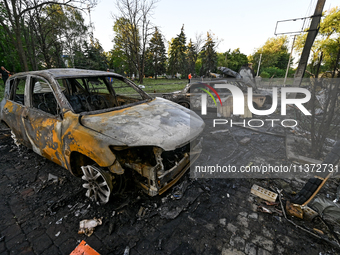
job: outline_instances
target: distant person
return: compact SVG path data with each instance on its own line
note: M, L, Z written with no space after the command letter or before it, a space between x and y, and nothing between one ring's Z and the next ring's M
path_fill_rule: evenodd
M111 77L107 77L107 79L110 84L111 86L113 82L113 78ZM110 72L110 70L108 67L107 72Z
M7 79L8 79L10 72L7 70L6 70L4 66L1 66L0 73L1 73L1 77L4 83L5 86L5 84Z
M192 82L191 81L192 76L191 73L189 73L188 78L188 83Z

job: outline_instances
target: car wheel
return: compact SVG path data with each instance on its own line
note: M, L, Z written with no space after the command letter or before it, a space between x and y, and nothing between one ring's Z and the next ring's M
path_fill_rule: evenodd
M178 104L186 108L190 109L190 104L187 102L179 102Z
M93 201L99 202L102 204L104 204L108 202L113 188L112 179L111 175L98 166L96 165L89 165L85 166L82 166L81 168L84 174L81 178L87 182L83 184L83 187L87 189L86 193L85 195L91 199Z

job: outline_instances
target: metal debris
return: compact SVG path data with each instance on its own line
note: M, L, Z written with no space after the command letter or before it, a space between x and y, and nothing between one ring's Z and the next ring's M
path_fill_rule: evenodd
M239 143L242 145L246 145L250 143L251 139L248 137L246 137L242 139Z
M263 206L258 206L257 209L257 211L267 213L272 214L272 211L267 208Z
M137 214L138 218L143 218L144 217L147 210L147 208L145 208L142 206L141 206Z
M57 226L58 225L62 223L63 217L61 218L57 221L56 222Z
M293 204L288 201L286 201L286 210L289 215L294 216L298 218L303 219L303 211L300 205Z
M124 254L125 255L129 255L130 249L128 245L125 249Z
M58 177L54 175L49 173L48 176L48 181L52 181L52 183L57 183L58 181Z
M332 245L338 248L340 248L340 245L338 241L336 240L335 242L328 239L318 235L307 229L303 227L298 225L291 220L287 218L287 216L283 206L282 199L282 190L277 190L279 195L279 199L282 211L284 216L287 221L296 227L312 235L313 236L323 240Z
M230 133L230 130L228 129L223 129L225 130L220 130L209 132L212 134L220 133L224 133L225 132Z

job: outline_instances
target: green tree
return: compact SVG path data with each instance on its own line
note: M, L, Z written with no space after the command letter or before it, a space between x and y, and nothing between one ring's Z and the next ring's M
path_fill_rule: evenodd
M166 62L167 58L166 55L166 51L163 39L161 34L158 30L156 27L152 38L150 40L149 46L147 50L147 60L148 72L151 73L157 80L157 75L165 73L166 69Z
M120 33L120 35L116 33L116 36L120 36L123 42L121 45L125 47L124 51L128 54L130 58L132 63L137 71L139 76L139 82L143 84L144 70L145 66L146 48L149 42L149 41L153 27L150 20L151 13L153 9L155 4L155 0L116 0L116 6L120 13L115 18L115 23L121 22L122 27L116 30Z
M241 53L239 48L236 48L238 49L234 49L231 53L231 49L224 53L217 53L218 59L218 66L223 66L231 69L237 72L238 72L242 65L248 63L248 59L246 55L242 53Z
M265 68L272 67L276 67L279 69L286 70L287 65L289 60L288 45L288 36L279 36L277 37L273 37L268 39L263 46L257 49L255 53L251 56L249 60L254 63L254 70L257 70L259 60L262 53L260 69L260 73Z
M80 45L85 39L87 28L84 24L84 20L79 10L72 7L58 5L54 4L38 8L35 8L30 18L30 27L34 33L31 36L32 40L30 42L31 47L27 47L31 50L27 52L32 56L29 60L34 59L35 61L30 63L33 69L38 69L38 65L48 68L55 67L64 67L64 62L61 57L62 55L66 55L71 62L71 66L73 66L73 46L77 41ZM27 39L25 43L29 43Z
M130 43L132 37L131 30L133 29L126 29L131 25L127 19L123 18L115 19L115 23L113 29L115 33L115 36L113 40L114 46L113 50L115 57L119 57L115 63L121 62L125 66L124 70L128 76L132 76L132 74L137 74L138 70L136 66L136 61L139 49L139 35L136 42L138 47L137 54L134 48L135 46Z
M215 42L212 37L211 33L207 32L207 38L205 43L200 53L200 56L202 60L202 66L200 70L200 75L206 75L210 72L214 72L216 70L217 66L217 54L215 50Z
M311 78L311 99L308 104L311 114L310 118L305 118L301 117L300 125L306 130L310 131L311 143L311 152L314 157L319 158L322 154L322 152L326 139L332 135L337 136L339 132L340 120L340 110L338 106L339 102L340 90L338 79L318 79L320 72L331 71L331 77L335 77L336 71L338 70L337 78L340 78L339 66L340 54L340 7L334 7L328 13L326 12L320 23L319 32L315 40L311 50L312 51L307 68L312 73L315 78ZM296 47L298 51L302 51L306 38L306 34L297 38ZM322 90L324 98L321 101L317 96L318 90ZM317 108L322 109L322 113L318 115L315 114Z
M334 7L328 12L330 13L325 12L323 18L320 23L319 32L315 40L311 50L311 55L309 60L309 64L307 68L310 72L316 75L320 72L330 71L334 72L339 67L337 59L340 52L340 7ZM297 37L295 48L298 52L302 52L305 42L307 35L306 33Z
M182 73L180 74L185 75L186 73L186 37L184 31L184 24L181 29L181 30L180 34L171 41L168 52L169 58L168 72L173 75L177 73Z
M86 69L101 70L106 70L109 65L109 63L105 53L103 49L98 40L99 39L91 39L89 44L87 41L84 41L82 46L81 48L78 44L75 48L74 64L76 68Z
M117 73L123 75L127 75L129 72L129 66L127 65L128 61L126 56L122 50L118 48L113 48L110 52L106 53L106 56L108 60L109 66L109 68L113 69L115 73Z
M1 25L0 28L0 59L1 65L5 66L7 70L12 71L17 71L21 69L20 66L20 61L18 55L16 54L16 50L5 30Z
M198 57L197 46L193 43L191 39L190 39L188 44L187 47L186 57L187 67L187 72L190 73L194 74L195 72L196 62Z
M87 3L92 6L92 1L62 0L64 1L58 0L51 1L43 0L28 1L22 0L15 1L13 0L2 0L0 4L0 23L5 31L11 43L15 46L18 57L22 70L29 71L29 64L27 54L31 57L30 55L34 55L34 48L30 48L34 42L34 39L30 36L32 36L32 30L29 29L33 21L32 19L34 11L42 8L46 6L54 4L68 6L72 6L75 8L79 8L74 5L80 3L85 4Z

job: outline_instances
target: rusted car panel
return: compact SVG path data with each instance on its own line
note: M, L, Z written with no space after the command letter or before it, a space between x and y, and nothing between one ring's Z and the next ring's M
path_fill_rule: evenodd
M151 196L162 193L176 182L190 166L190 160L200 153L200 144L196 139L203 130L205 124L199 116L187 109L167 100L160 98L153 99L140 89L133 83L120 75L106 72L71 69L52 69L42 71L22 73L11 77L6 84L5 96L0 106L0 119L11 128L14 140L32 149L37 153L66 168L75 176L81 176L87 182L83 185L87 189L86 196L106 204L115 187L115 183L121 180L120 176L124 174L127 169L132 171L138 184ZM195 149L190 152L190 142L196 143ZM110 84L108 77L115 79L115 84Z

